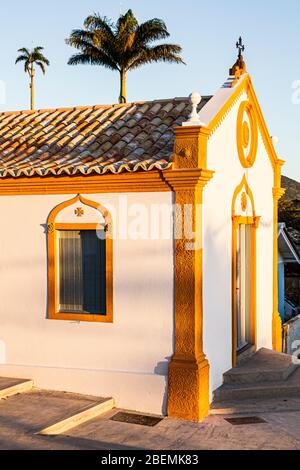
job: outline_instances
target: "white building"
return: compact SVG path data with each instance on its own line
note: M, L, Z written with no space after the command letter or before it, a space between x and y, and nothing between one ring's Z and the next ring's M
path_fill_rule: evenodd
M114 397L118 407L197 420L207 415L213 391L222 384L222 374L236 364L237 356L251 348L281 349L281 324L278 312L277 287L277 202L283 193L280 182L282 160L278 159L258 103L250 77L241 56L231 71L231 76L214 96L202 98L196 114L197 95L193 95L193 114L190 101L186 98L120 105L4 113L0 115L0 210L2 224L0 234L0 327L1 375L8 377L33 378L37 387Z

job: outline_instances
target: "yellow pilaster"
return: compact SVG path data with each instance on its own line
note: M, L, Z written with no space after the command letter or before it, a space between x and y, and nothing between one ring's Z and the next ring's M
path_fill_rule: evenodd
M175 351L169 366L168 387L168 415L173 417L197 421L201 420L208 415L209 407L209 364L203 349L203 316L202 293L202 199L203 189L207 183L213 176L213 172L206 169L206 145L208 133L208 129L199 127L193 128L183 128L176 129L175 134L174 159L174 169L163 173L165 178L174 191L176 207L181 209L175 212L174 280L175 346ZM186 226L185 221L186 216L192 218L189 222L192 228L193 241L182 228Z

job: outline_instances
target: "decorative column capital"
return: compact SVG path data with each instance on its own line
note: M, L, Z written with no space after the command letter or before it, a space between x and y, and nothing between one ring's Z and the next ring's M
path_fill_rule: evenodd
M277 160L274 166L274 187L276 188L280 188L281 186L281 178L282 166L284 165L285 161L282 159L277 159Z
M285 193L287 191L283 188L279 187L274 187L272 190L273 194L273 198L278 201Z
M207 156L207 140L211 132L210 128L199 126L184 126L175 128L174 133L175 137L173 157L174 165L174 169L193 168L206 168Z
M205 169L193 168L187 168L185 169L178 169L168 170L163 172L163 176L166 181L172 189L174 191L182 190L199 189L203 189L206 185L213 177L214 171L209 170Z

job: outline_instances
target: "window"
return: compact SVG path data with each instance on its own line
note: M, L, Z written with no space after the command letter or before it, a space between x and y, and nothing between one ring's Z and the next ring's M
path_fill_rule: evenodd
M59 312L74 312L92 314L106 314L106 283L105 274L106 270L105 261L105 239L100 239L97 235L96 231L82 230L60 230L57 232L58 238L58 245L59 299Z
M58 213L78 200L82 203L95 208L95 220L99 214L99 205L86 200L80 196L79 196L55 208L51 213L48 220L48 318L52 319L105 322L112 322L112 248L111 225L110 215L101 207L101 216L105 223L56 223Z

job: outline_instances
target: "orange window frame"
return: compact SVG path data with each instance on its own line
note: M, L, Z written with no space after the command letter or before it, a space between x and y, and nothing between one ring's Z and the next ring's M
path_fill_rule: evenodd
M79 195L74 198L61 204L52 210L49 216L47 226L48 270L48 313L47 318L53 320L63 320L76 321L113 323L113 253L112 220L108 211L102 206L95 202L86 200ZM91 223L56 223L55 221L59 212L65 208L73 204L77 201L94 208L101 212L105 220L106 242L106 314L91 314L71 312L69 313L59 311L58 306L58 301L59 297L58 292L58 281L57 232L60 230L97 230L103 224Z

